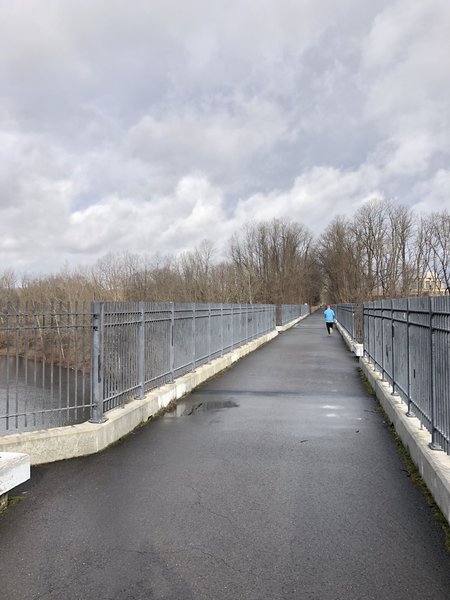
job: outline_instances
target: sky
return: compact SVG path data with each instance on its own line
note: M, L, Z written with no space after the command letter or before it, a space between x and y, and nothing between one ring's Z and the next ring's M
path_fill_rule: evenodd
M230 237L247 223L277 218L300 222L318 237L337 214L350 216L367 201L381 197L411 207L417 214L450 209L450 8L449 0L185 0L0 0L0 269L31 274L56 272L65 266L89 265L108 252L125 252L164 256L192 250L206 239L214 243L216 258L224 256Z

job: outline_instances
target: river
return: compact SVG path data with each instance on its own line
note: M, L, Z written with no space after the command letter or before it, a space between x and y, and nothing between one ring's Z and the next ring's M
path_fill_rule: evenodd
M55 365L51 366L32 360L26 360L22 358L0 356L0 435L73 424L85 421L90 418L90 375Z

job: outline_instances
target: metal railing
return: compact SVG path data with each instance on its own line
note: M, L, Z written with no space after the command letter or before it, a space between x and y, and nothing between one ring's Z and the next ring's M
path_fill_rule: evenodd
M227 352L275 329L275 305L261 305L142 303L95 303L90 306L51 304L47 306L37 304L20 306L11 304L0 310L0 435L78 423L90 419L96 422L102 421L106 412L135 398L143 398L146 392L168 382Z
M90 417L91 400L90 377L91 325L91 309L85 305L55 304L43 305L35 304L9 304L0 311L0 435L13 431L31 430L65 425L86 420Z
M143 398L146 392L168 382L233 349L267 333L275 328L275 305L266 305L142 303L95 303L93 310L94 329L93 346L93 421L101 421L105 412L134 398Z
M276 325L281 326L285 325L300 317L305 316L310 313L310 308L308 304L283 304L276 306Z
M340 304L333 306L336 317L336 319L343 328L347 331L351 338L359 343L363 342L363 304Z
M407 406L407 415L416 416L431 434L431 447L444 450L450 455L450 297L433 296L368 302L363 305L363 335L364 355L381 374L382 378L392 386L392 393L400 396ZM344 322L343 314L352 315L349 305L342 309L338 308L338 320ZM351 315L344 328L351 334Z

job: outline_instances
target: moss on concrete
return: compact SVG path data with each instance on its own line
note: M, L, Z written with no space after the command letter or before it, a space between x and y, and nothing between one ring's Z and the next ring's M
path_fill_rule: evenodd
M6 494L3 496L7 496L4 508L0 510L0 516L2 516L12 507L22 501L25 497L22 495L11 496Z
M382 406L376 398L376 394L362 369L359 369L361 381L369 394L374 397L377 401L376 409L382 417L392 435L397 447L398 452L404 463L408 477L412 482L421 492L430 508L433 519L440 524L444 532L446 549L450 554L450 525L434 499L431 493L412 459L408 450L404 445L393 424Z

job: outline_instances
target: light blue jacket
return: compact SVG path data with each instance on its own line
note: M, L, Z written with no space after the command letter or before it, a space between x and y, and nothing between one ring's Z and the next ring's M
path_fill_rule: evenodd
M327 308L324 312L324 317L326 322L334 322L335 317L335 313L334 312L331 308Z

